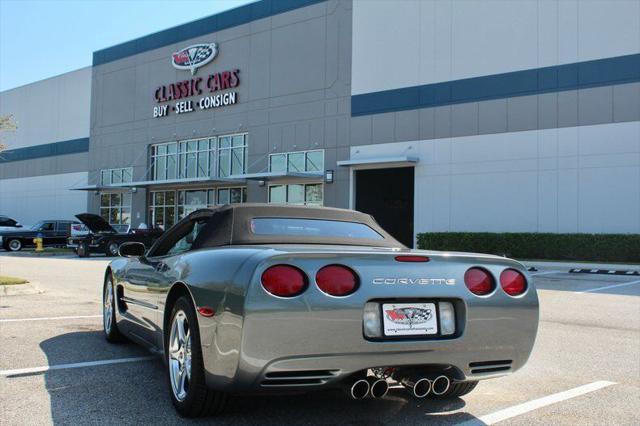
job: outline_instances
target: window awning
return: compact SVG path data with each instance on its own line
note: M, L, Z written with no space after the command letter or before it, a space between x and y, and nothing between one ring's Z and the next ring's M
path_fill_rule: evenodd
M110 186L104 185L88 185L82 186L77 187L69 188L70 190L83 191L103 191L118 192L122 192L129 191L131 188L117 187Z
M348 167L359 166L372 165L395 164L402 165L400 164L408 165L412 165L418 162L419 158L415 156L390 156L386 157L365 157L338 161L337 164L339 166Z
M269 181L279 179L289 178L314 180L323 179L324 174L321 170L317 172L267 172L251 173L240 175L234 175L230 177L235 178L239 178L248 180L265 181Z
M205 178L179 179L157 180L138 181L107 185L89 185L81 187L71 188L73 190L100 191L119 191L128 190L134 188L144 188L160 186L175 186L186 187L207 184L246 184L246 179L228 177L224 178L219 177L215 178L203 177Z

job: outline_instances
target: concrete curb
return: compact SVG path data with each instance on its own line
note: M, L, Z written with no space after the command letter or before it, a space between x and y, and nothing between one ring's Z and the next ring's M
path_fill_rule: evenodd
M72 251L68 252L46 252L46 251L38 253L34 251L25 251L15 252L1 251L0 255L7 256L17 257L38 258L55 257L75 255Z
M35 284L35 282L29 282L24 284L10 285L0 285L0 296L15 296L24 295L39 294L44 293L44 290L39 289Z

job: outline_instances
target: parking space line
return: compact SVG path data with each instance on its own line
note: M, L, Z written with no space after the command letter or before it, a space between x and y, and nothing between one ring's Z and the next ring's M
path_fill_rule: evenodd
M598 381L592 383L530 401L517 405L471 420L459 423L458 426L492 425L497 423L532 411L550 405L580 396L615 384L614 382L606 381Z
M159 358L155 356L146 356L142 357L136 357L107 360L83 362L57 365L28 368L5 370L0 370L0 376L5 376L9 377L12 376L25 375L50 371L57 370L79 368L98 366L115 364L137 362L146 361Z
M534 276L550 274L553 274L562 273L562 271L544 271L546 272L533 273L529 275Z
M8 319L0 319L0 323L3 322L12 322L33 321L39 321L48 320L50 321L55 320L74 319L97 318L101 318L103 315L84 315L80 316L69 316L47 317L26 318Z
M640 280L636 280L638 281L635 281L624 283L606 286L591 289L579 292L580 294L585 293L595 292L608 289L627 286L638 284L640 284Z

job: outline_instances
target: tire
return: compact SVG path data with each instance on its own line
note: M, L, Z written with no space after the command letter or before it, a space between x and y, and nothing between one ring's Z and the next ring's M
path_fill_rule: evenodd
M90 255L90 249L87 243L85 242L81 242L78 246L76 251L78 256L82 258L91 256Z
M117 343L125 341L125 338L119 330L117 326L116 315L117 311L116 302L116 294L111 274L109 274L105 280L103 288L103 328L106 340L111 343Z
M23 247L23 244L21 240L17 238L11 238L13 239L9 239L6 243L6 249L9 251L16 252L20 251Z
M114 257L119 255L119 244L115 241L108 241L105 246L105 253L107 257Z
M430 397L436 399L449 399L463 396L469 393L476 388L479 382L477 381L466 381L464 382L452 382L448 390L444 394L440 395L436 395L430 394Z
M226 393L212 390L206 387L201 345L195 310L189 296L182 296L173 305L168 326L164 333L165 361L169 390L173 404L179 414L185 417L199 417L223 413L229 397ZM184 336L181 340L180 336Z

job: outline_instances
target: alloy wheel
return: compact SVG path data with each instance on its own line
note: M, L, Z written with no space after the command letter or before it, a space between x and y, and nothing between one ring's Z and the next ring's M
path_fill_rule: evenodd
M118 249L119 247L117 243L113 242L109 244L108 249L111 255L114 256L118 255Z
M174 396L179 401L183 401L187 396L191 379L191 365L192 361L191 346L191 336L190 329L187 317L184 311L180 310L176 312L171 325L169 341L169 365L170 379Z
M112 322L113 316L113 308L114 304L113 287L112 283L109 279L105 286L105 290L103 300L103 315L104 329L106 334L110 334Z
M22 244L20 240L11 240L8 245L10 250L13 251L18 251L22 248Z

